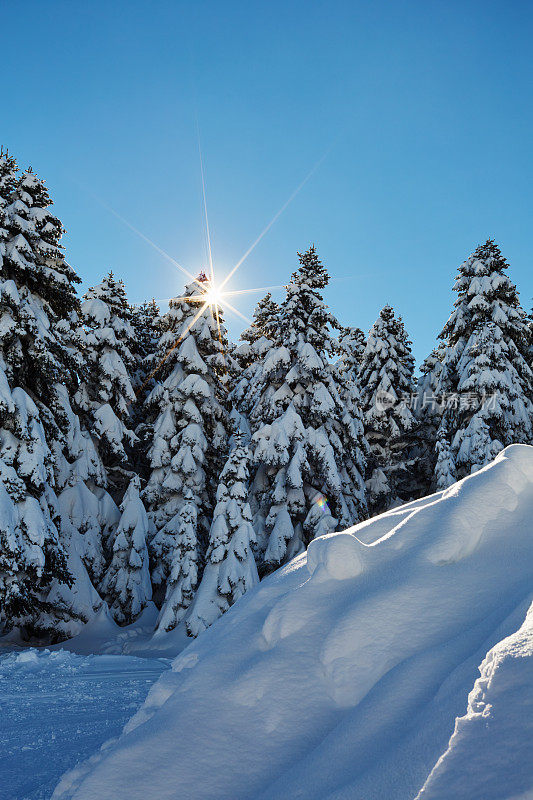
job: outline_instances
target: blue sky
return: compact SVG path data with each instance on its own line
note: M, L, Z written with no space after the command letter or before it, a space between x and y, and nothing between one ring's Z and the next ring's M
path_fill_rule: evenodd
M533 9L528 2L453 1L253 2L60 2L32 1L3 4L1 139L23 166L30 164L47 182L67 231L67 255L87 288L111 268L125 281L132 302L155 296L159 301L182 292L182 274L108 210L109 206L195 274L206 263L196 119L200 130L215 267L220 276L230 269L314 166L318 168L234 276L232 289L283 284L297 265L296 252L314 242L333 279L326 296L340 321L367 329L387 301L404 316L419 362L429 351L452 306L455 267L489 235L500 243L527 308L533 293L531 231L532 196L533 69L530 57ZM257 296L240 297L238 307L250 317ZM237 337L244 323L228 315L230 333Z

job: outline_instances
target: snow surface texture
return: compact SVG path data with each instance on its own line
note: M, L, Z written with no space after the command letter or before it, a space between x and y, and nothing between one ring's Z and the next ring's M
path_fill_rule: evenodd
M531 694L526 708L525 683L532 666L530 628L522 624L531 601L533 561L533 448L516 444L506 449L491 465L442 492L407 505L341 533L327 535L312 542L308 550L250 592L175 660L171 671L161 677L118 741L62 778L53 800L144 800L148 798L202 800L401 800L426 799L510 800L533 791L533 760L526 751L531 739Z
M105 740L120 733L124 724L144 700L149 688L167 666L161 661L113 655L97 656L82 656L62 650L38 650L31 648L0 655L0 700L1 713L0 736L0 800L49 800L55 785L64 771L73 767L79 759L88 758Z

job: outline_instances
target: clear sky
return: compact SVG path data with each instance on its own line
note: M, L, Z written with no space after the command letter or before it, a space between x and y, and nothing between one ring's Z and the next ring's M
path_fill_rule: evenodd
M2 4L0 138L24 167L29 164L46 180L67 231L67 257L88 287L111 268L125 281L131 301L180 295L184 278L172 264L109 211L106 204L195 274L206 262L196 118L201 136L215 268L220 276L231 268L321 158L315 172L234 276L232 289L284 284L297 264L296 252L314 242L333 279L326 296L340 322L368 329L386 301L402 312L419 361L427 355L451 309L454 271L476 246L490 236L500 243L527 308L533 293L532 260L533 7L530 2L478 0L324 0L320 2L205 0L183 2L13 0ZM239 298L238 307L249 317L258 295ZM236 338L245 323L228 315L230 333Z

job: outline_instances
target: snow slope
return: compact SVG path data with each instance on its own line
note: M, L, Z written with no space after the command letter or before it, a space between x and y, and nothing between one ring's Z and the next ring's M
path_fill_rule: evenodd
M435 767L416 800L471 800L476 797L485 800L500 800L504 798L533 798L533 606L531 606L525 621L520 630L496 645L487 655L480 668L481 675L476 682L470 695L466 715L456 720L455 729L448 748Z
M517 444L506 449L491 465L442 492L342 532L314 540L307 551L242 598L226 615L175 659L172 670L159 679L119 740L63 778L53 799L100 800L274 800L413 800L424 786L420 798L508 799L533 789L533 762L522 739L532 718L523 719L532 695L525 682L531 671L530 629L522 624L532 598L533 556L533 448ZM500 794L486 795L475 763L499 782Z

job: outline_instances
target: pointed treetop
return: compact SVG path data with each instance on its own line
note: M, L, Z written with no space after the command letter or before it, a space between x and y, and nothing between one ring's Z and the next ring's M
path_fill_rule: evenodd
M327 271L318 257L314 243L306 252L302 253L298 252L298 256L300 263L300 268L291 276L291 282L298 284L306 283L311 289L320 289L325 288L328 284L330 279Z

